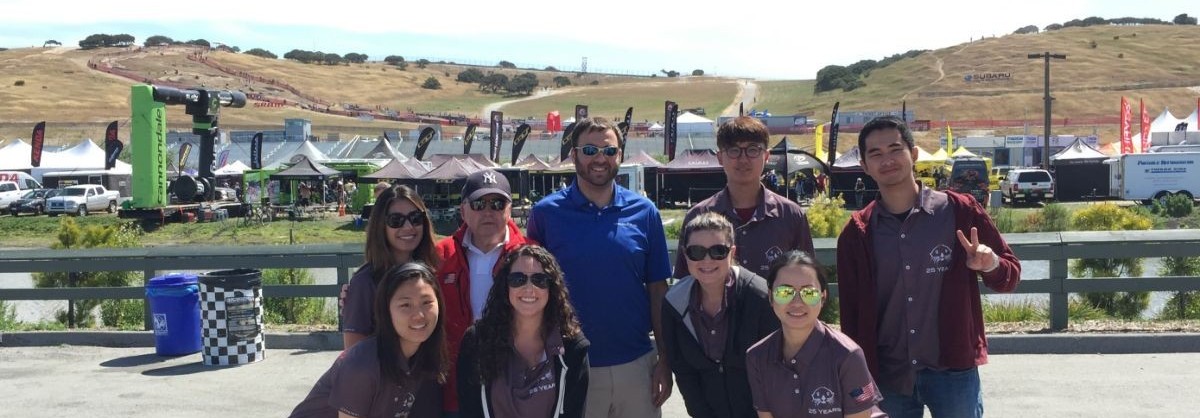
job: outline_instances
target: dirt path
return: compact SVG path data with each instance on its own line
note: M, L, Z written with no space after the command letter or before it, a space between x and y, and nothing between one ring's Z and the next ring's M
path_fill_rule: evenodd
M492 111L498 110L507 105L514 103L525 101L538 99L554 95L566 93L575 90L571 88L560 88L550 89L539 89L532 95L520 98L490 103L484 106L479 113L479 118L485 119L489 118Z
M746 107L755 108L758 86L753 80L738 80L738 91L731 104L719 114L723 116L736 116L737 114L739 105L745 103Z

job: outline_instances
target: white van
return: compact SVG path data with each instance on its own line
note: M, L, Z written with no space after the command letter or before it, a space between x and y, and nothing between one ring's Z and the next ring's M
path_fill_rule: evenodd
M7 208L10 203L17 200L30 190L42 188L42 184L27 173L18 171L0 171L0 207Z

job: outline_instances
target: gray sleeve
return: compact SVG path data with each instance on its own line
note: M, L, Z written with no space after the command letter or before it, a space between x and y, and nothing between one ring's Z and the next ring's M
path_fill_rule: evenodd
M374 330L373 305L376 286L373 280L370 268L362 268L351 279L342 313L343 317L342 331L370 335Z

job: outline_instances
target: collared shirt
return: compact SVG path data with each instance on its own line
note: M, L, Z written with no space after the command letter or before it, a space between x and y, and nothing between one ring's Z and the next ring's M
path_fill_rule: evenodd
M951 267L953 248L958 244L954 228L954 215L949 206L946 194L922 186L914 208L899 217L888 213L881 204L871 215L872 243L875 256L872 260L876 273L876 298L878 317L878 329L879 385L904 394L911 394L916 372L921 369L943 369L939 359L939 305L943 276Z
M813 254L813 246L810 227L806 216L798 204L775 193L764 187L759 201L754 210L754 214L748 222L741 222L729 194L728 188L723 189L713 196L697 204L689 210L683 221L683 226L700 214L709 211L714 211L725 215L735 226L735 239L737 263L763 277L768 277L770 263L785 252L797 249ZM681 278L689 274L682 246L676 253L674 277Z
M783 352L784 337L781 330L772 333L747 351L746 363L754 406L757 411L768 412L777 417L840 417L874 408L883 397L872 380L861 350L851 339L818 321L808 338L794 356L785 359ZM872 416L882 416L880 412Z
M304 400L292 411L291 418L311 418L337 416L339 411L356 417L436 417L441 415L441 389L433 379L406 378L401 382L395 382L383 375L378 359L378 340L372 336L344 352L318 381ZM410 370L406 361L399 361L400 371L407 376Z
M370 264L363 264L353 275L348 285L346 301L342 310L342 331L368 335L372 334L375 327L373 309L374 296L377 286L373 277L373 270Z
M555 368L559 356L564 353L563 341L560 330L556 329L549 333L539 362L531 367L527 366L524 358L514 350L509 360L507 373L496 377L491 384L488 391L495 418L550 417L554 415L559 388Z
M628 363L650 352L652 348L649 336L651 328L650 302L646 285L664 280L671 274L664 229L658 209L646 198L614 183L613 201L603 209L591 203L573 183L565 189L549 195L538 202L531 210L527 228L529 237L545 246L558 260L565 275L565 281L585 334L592 343L588 358L593 367L606 367Z
M735 271L731 269L730 276L722 288L723 292L721 306L717 312L713 313L704 311L701 285L698 281L693 283L691 297L689 303L689 308L693 313L690 317L696 332L696 336L701 347L707 357L717 363L722 363L726 342L726 337L729 331L729 314L735 299L732 297Z
M508 242L509 236L506 227L504 239L494 247L485 251L476 247L471 240L473 236L469 229L464 233L463 244L466 250L466 256L470 273L470 297L473 316L477 320L482 317L482 312L494 281L493 274L494 269L503 251L504 245Z

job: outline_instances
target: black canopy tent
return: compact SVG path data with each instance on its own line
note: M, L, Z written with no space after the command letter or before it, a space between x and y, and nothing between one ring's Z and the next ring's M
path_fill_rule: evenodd
M656 170L658 179L657 202L662 206L669 206L677 202L687 202L688 206L707 198L724 188L726 180L723 169L714 150L710 149L686 149L677 158Z
M852 208L856 206L855 189L858 179L862 179L865 186L863 201L864 205L874 199L878 191L878 185L864 170L861 166L859 149L855 147L836 158L833 165L828 173L829 182L827 187L829 196L834 197L841 195L847 207Z
M799 148L792 148L785 137L769 150L769 156L764 170L774 170L785 179L783 191L784 196L790 199L796 199L794 188L786 182L792 179L799 181L798 175L802 173L815 179L818 171L827 173L829 171L827 165L815 156Z
M316 181L321 184L319 196L326 196L327 179L340 177L341 173L337 170L312 161L306 155L298 155L293 158L293 163L290 167L270 175L269 180L289 181L289 189L294 197L296 188L295 186L296 182L311 181Z
M1061 201L1075 201L1090 200L1108 196L1110 174L1108 165L1103 162L1110 157L1083 142L1082 138L1076 138L1075 142L1059 152L1050 157L1052 170L1054 171L1055 199Z

